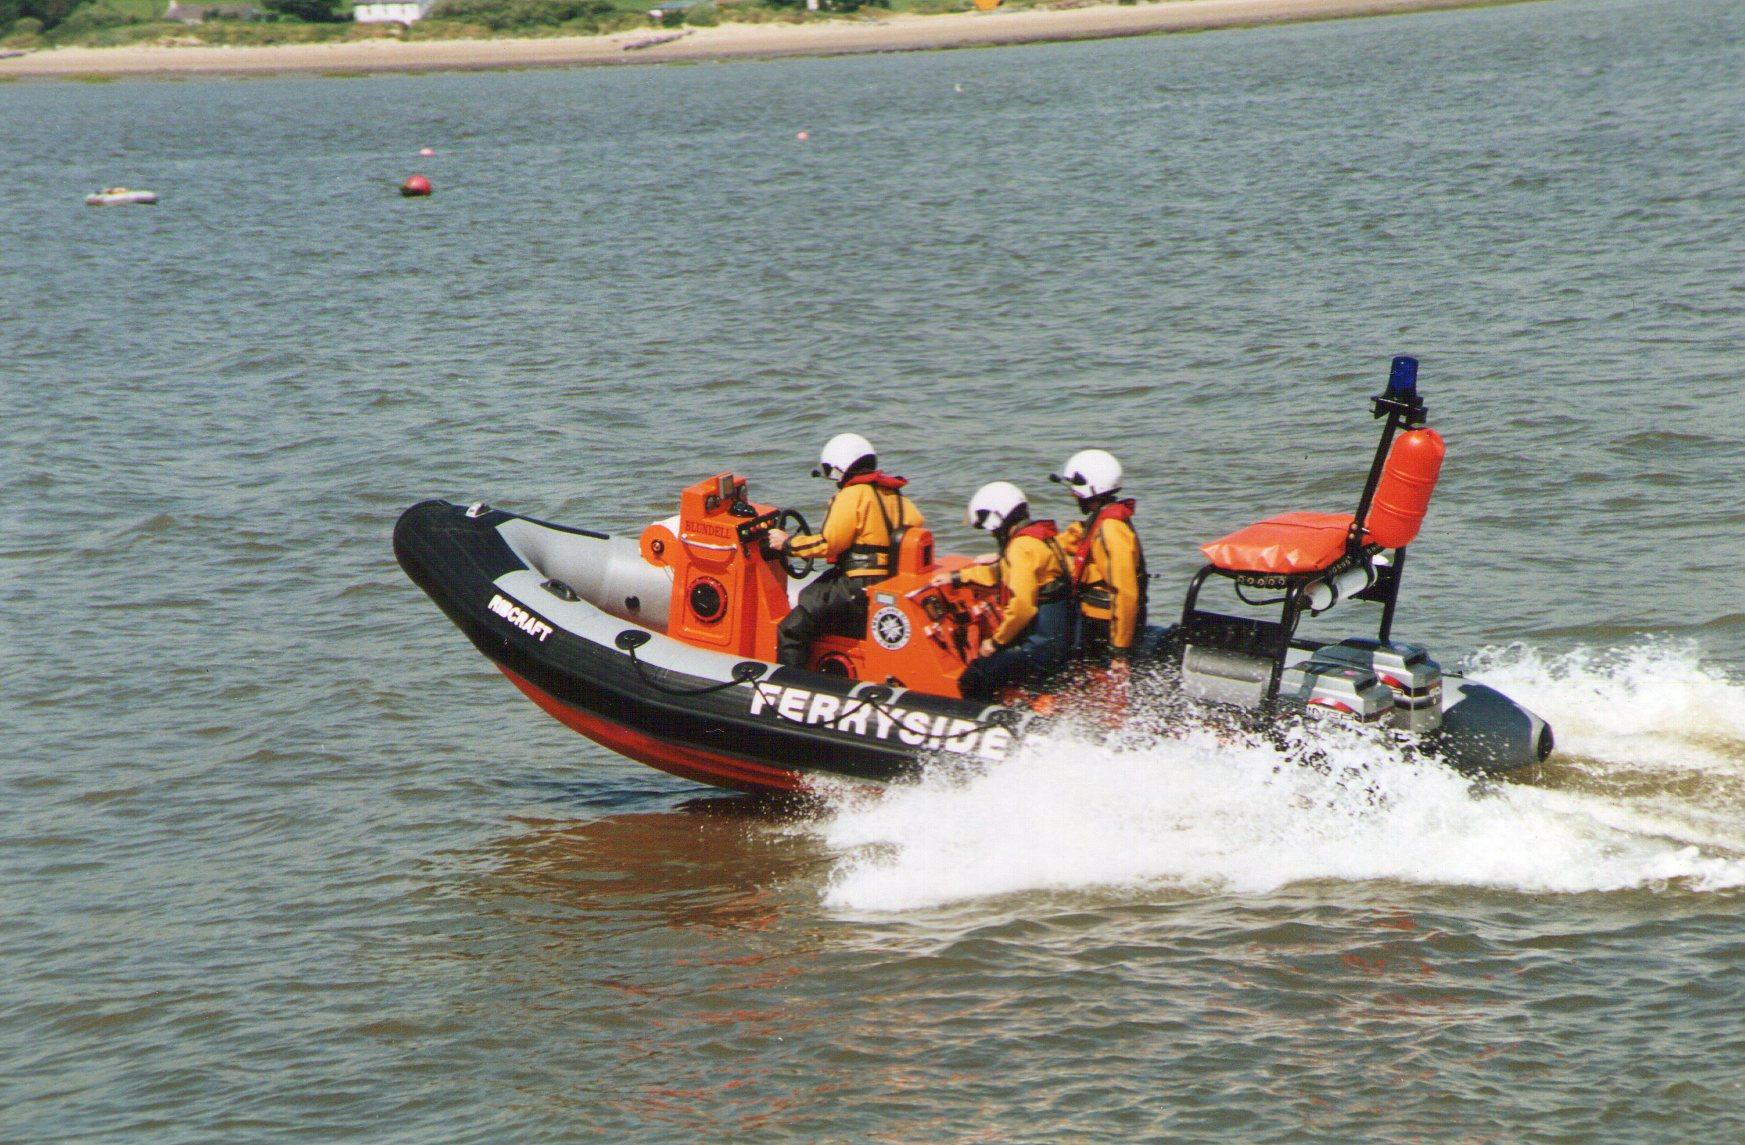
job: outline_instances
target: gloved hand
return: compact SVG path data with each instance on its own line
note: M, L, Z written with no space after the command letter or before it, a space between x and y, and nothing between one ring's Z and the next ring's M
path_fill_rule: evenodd
M772 528L765 536L765 542L772 551L779 552L786 550L790 540L790 534L778 528Z

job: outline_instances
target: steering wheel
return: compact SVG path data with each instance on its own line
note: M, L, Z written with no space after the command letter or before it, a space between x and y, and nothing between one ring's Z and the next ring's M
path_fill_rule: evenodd
M777 527L792 535L809 534L811 530L804 516L796 509L786 508L779 511L776 523ZM809 557L799 560L784 552L781 556L781 563L790 577L796 579L802 579L812 574L816 563L816 557ZM791 520L793 527L788 527Z

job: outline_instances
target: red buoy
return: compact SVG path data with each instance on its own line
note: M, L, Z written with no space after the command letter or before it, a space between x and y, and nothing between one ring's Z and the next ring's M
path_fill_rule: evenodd
M1433 429L1424 428L1408 431L1395 440L1390 450L1364 522L1366 541L1388 548L1403 547L1415 539L1425 515L1445 453L1444 441Z
M400 193L406 197L419 197L432 195L432 184L428 178L420 174L412 174L400 185Z

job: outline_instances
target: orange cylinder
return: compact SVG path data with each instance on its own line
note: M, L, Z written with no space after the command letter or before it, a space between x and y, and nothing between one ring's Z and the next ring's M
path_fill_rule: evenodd
M674 517L667 520L652 523L645 528L639 539L639 549L644 560L657 567L666 567L674 564L681 554L675 530L678 526L678 518Z
M1388 548L1404 547L1415 539L1425 515L1445 454L1445 442L1434 429L1422 428L1408 431L1397 438L1391 447L1364 523L1365 541Z

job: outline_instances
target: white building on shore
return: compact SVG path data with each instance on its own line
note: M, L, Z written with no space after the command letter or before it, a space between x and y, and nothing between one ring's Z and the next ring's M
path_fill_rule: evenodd
M354 20L359 23L398 23L408 25L424 17L434 5L435 0L392 0L392 2L373 2L354 5Z

